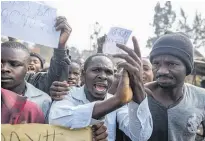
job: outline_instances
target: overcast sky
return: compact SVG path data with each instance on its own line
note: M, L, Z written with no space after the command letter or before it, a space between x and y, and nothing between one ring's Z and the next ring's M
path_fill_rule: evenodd
M109 31L110 27L114 26L118 26L133 30L133 35L136 36L142 49L143 54L146 55L149 53L147 49L144 49L147 40L149 36L153 34L153 28L149 25L153 22L154 8L157 2L158 1L153 0L92 0L66 0L64 1L46 1L45 3L49 5L58 9L58 14L66 16L70 25L71 25L73 31L69 40L68 45L77 47L79 50L88 49L90 48L90 41L89 37L92 31L95 21L99 22L102 27L101 35ZM190 1L186 0L182 1L178 0L179 1L172 1L172 5L174 10L179 14L180 7L182 7L187 15L188 15L188 19L190 23L193 19L196 11L202 12L203 17L205 17L205 1L201 0L194 0ZM131 40L129 40L128 45L132 46ZM159 1L163 3L166 1Z

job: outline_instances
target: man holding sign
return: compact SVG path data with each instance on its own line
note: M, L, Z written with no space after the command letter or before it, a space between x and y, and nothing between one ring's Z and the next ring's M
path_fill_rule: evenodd
M57 17L55 27L58 32L60 30L61 32L59 40L58 48L54 48L54 53L52 58L51 59L50 66L48 72L44 73L45 72L40 72L35 74L33 73L28 73L26 76L26 80L37 88L49 94L49 90L51 86L54 81L62 81L67 80L68 76L68 71L70 63L69 55L67 51L66 44L67 40L68 40L72 30L65 17L59 16L61 17Z
M30 100L37 104L42 110L44 113L45 118L48 113L50 106L51 102L51 98L43 92L49 93L49 89L53 81L58 80L62 73L63 67L66 66L64 71L68 71L68 64L70 63L65 45L71 33L71 29L67 22L66 17L58 17L55 26L57 30L61 30L61 36L60 34L58 49L54 49L54 57L52 58L50 67L48 73L39 73L27 78L28 82L32 83L34 86L28 83L24 80L26 73L28 69L29 61L30 54L28 48L22 44L17 42L6 42L1 44L2 48L2 56L1 61L2 65L1 70L1 80L2 88L4 88L14 92L20 95L25 96Z

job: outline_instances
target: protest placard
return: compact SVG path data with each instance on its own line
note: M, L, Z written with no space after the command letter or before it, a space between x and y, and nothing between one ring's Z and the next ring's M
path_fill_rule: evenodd
M55 25L56 16L56 9L50 7L36 2L28 1L2 1L1 4L1 29L2 35L9 36L22 40L40 44L51 47L57 48L58 46L59 39L60 35L60 32L56 32L54 25Z
M124 51L123 51L117 47L116 48L116 43L124 44L124 46L127 42L132 32L131 30L123 29L125 28L116 27L112 27L107 35L107 37L105 43L103 47L103 53L108 54L124 53Z
M6 124L1 124L1 141L92 141L92 135L91 128L89 127L81 129L77 129L73 130L63 127L50 125L46 124L18 124L14 125Z

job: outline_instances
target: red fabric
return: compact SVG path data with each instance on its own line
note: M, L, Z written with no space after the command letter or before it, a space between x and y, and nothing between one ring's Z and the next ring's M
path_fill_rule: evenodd
M27 100L27 98L19 95L11 91L4 89L1 88L1 124L15 124L34 123L43 123L45 122L45 118L43 113L39 107L38 106L38 105L32 102Z

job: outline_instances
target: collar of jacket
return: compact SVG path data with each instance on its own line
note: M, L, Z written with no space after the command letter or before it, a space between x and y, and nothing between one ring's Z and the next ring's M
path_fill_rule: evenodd
M31 84L27 82L26 81L26 85L27 89L25 93L26 98L27 97L32 97L30 98L34 97L37 97L43 95L43 92L40 90L36 88Z

